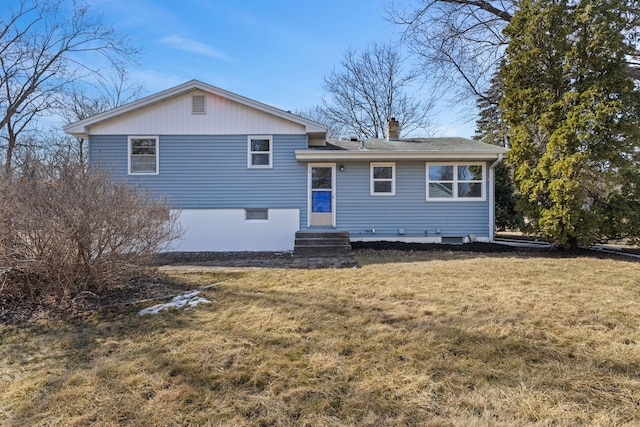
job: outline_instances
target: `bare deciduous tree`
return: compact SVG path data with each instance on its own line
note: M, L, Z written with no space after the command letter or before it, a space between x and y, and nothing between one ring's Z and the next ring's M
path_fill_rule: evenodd
M11 171L14 152L20 145L20 135L33 129L37 118L51 112L62 105L61 95L74 82L87 75L96 75L101 65L121 67L137 53L113 28L104 24L100 15L94 12L85 4L60 0L20 0L2 9L0 17L0 127L1 155L6 171Z
M338 138L346 133L343 125L334 121L332 117L327 116L325 109L321 106L314 106L307 110L298 110L294 111L294 114L327 126L327 138Z
M140 84L134 83L130 80L128 72L125 68L115 68L112 72L105 75L95 74L96 82L92 83L78 82L72 85L70 93L64 96L60 114L67 124L82 120L105 111L139 99L145 88ZM87 164L87 141L83 138L64 135L54 138L55 147L53 147L55 152L64 149L82 164Z
M509 40L502 32L511 20L520 3L516 0L412 0L413 7L402 9L387 8L387 16L389 20L404 27L403 39L412 53L420 58L425 73L436 78L440 86L450 88L460 99L478 102L493 102L486 95L491 79L498 70ZM640 31L636 28L625 34L637 47L635 55L629 57L627 74L640 83ZM627 0L635 5L637 11L637 0Z
M414 8L405 10L388 10L388 16L391 21L404 26L403 41L407 43L412 53L420 57L424 72L437 78L439 85L450 88L462 98L471 100L482 99L488 87L489 81L499 66L507 41L502 32L510 20L517 6L517 0L486 1L482 0L418 0Z
M333 71L324 79L324 88L330 97L323 100L323 112L345 136L355 135L367 138L383 138L387 136L387 125L390 118L394 117L399 121L402 134L406 135L416 131L425 134L431 134L430 116L435 98L423 99L414 93L408 91L415 90L418 83L417 74L403 70L403 60L393 45L372 43L362 53L351 49L346 52L340 63L341 68Z

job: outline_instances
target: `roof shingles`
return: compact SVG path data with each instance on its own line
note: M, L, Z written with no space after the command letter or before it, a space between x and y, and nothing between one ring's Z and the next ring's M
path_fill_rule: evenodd
M332 146L336 149L353 151L358 150L385 151L412 152L457 152L500 153L507 152L504 148L479 142L465 138L455 137L443 137L441 138L419 138L403 139L395 141L390 141L383 139L369 139L362 141L341 140L331 139L327 141L328 145Z

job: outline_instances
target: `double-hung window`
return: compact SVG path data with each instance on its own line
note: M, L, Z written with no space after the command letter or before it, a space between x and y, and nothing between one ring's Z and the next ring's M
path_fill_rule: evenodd
M248 136L248 168L272 168L273 146L272 136Z
M370 195L395 195L395 163L370 163L370 170L371 179L370 184Z
M484 164L480 163L470 163L468 164L427 164L427 194L426 196L427 200L445 201L450 200L485 200L485 195Z
M129 174L158 174L158 158L159 153L158 146L158 136L138 136L134 137L129 137Z

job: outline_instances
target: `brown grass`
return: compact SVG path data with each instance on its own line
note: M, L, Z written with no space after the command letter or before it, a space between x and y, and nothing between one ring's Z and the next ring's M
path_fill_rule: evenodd
M359 255L360 269L326 270L246 270L204 294L215 302L189 311L173 311L153 317L138 317L134 311L110 318L98 317L80 322L49 322L25 328L9 327L0 328L0 424L11 426L36 425L238 425L378 426L591 425L637 425L640 421L640 263L609 259L490 255L469 253L428 253L368 252ZM220 280L215 274L174 273L183 280L192 280L200 285Z

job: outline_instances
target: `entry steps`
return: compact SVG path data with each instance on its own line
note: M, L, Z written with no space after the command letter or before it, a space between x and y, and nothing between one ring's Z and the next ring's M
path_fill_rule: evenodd
M297 231L295 235L294 255L306 256L321 255L319 256L350 254L352 250L348 231Z

